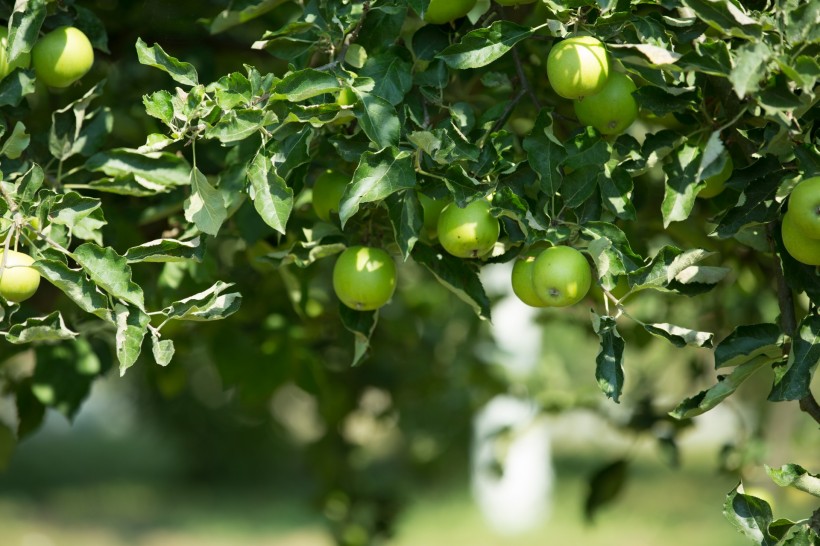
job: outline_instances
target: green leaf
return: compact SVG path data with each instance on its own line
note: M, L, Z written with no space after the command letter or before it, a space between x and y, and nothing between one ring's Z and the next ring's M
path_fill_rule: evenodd
M10 159L17 159L28 146L30 142L30 135L26 133L26 128L19 120L15 125L11 135L7 138L0 149L0 155L4 155Z
M209 93L213 93L217 104L223 111L232 110L238 107L246 108L252 105L253 97L253 90L250 82L246 76L239 72L233 72L208 85L205 90Z
M121 299L134 305L144 311L144 297L142 288L131 280L132 272L125 258L119 255L111 248L103 248L93 243L85 243L74 250L73 256L77 262L85 271L94 283L116 298Z
M250 164L247 173L250 184L249 194L260 217L270 226L282 234L286 234L286 226L294 204L294 192L277 173L270 160L261 149Z
M699 18L715 29L732 36L752 40L759 39L761 34L760 24L745 13L738 5L729 0L683 0L684 5L692 9Z
M161 311L170 320L207 321L220 320L229 316L238 310L241 304L242 296L238 292L222 294L226 289L230 288L234 284L218 281L206 290L184 299L176 302Z
M786 364L775 368L775 382L768 397L769 401L780 401L799 400L807 396L810 392L810 387L813 375L820 361L820 315L808 315L800 323L792 340L791 350Z
M523 139L523 147L527 154L528 161L533 169L538 175L542 192L550 196L556 194L561 187L562 177L558 169L559 165L567 158L567 152L553 132L553 120L550 110L542 109L531 132Z
M765 465L766 471L772 480L780 487L792 487L810 494L816 497L820 497L820 475L812 474L802 467L796 464L787 464L777 468L773 468Z
M201 232L211 235L217 235L222 224L227 218L227 210L222 193L212 186L198 168L194 167L190 173L191 194L184 204L184 213L186 220L194 223Z
M89 104L96 98L102 95L105 80L96 85L80 98L70 103L63 108L55 111L52 115L52 123L49 135L49 150L55 158L64 160L78 153L89 157L100 148L113 128L113 115L109 108L101 108L88 113Z
M765 324L743 325L739 326L715 347L715 369L736 366L760 356L765 356L772 359L779 359L782 355L782 346L784 342L784 335L779 326L775 324Z
M768 72L768 63L772 56L772 52L764 42L756 42L743 45L738 49L734 59L734 66L729 76L729 80L733 85L736 95L741 99L756 92L760 87L760 83Z
M175 352L173 340L168 339L162 340L156 335L152 335L151 342L152 340L152 353L156 363L162 366L167 366L171 361Z
M100 292L95 284L80 270L72 270L65 263L51 259L41 259L33 262L32 267L38 271L40 275L62 291L77 305L84 311L95 315L109 322L113 322L113 317L108 306L108 299Z
M31 70L24 70L16 69L0 81L0 106L12 106L16 107L22 101L23 97L34 92L35 86L34 72Z
M258 132L263 126L273 122L274 118L272 113L254 109L246 109L244 110L229 110L222 115L216 125L208 129L204 134L204 138L215 138L224 144L232 143L243 140Z
M665 229L673 222L686 220L692 211L697 193L705 184L697 185L701 154L697 147L684 144L678 148L672 156L671 161L664 166L664 170L667 174L664 197L661 208Z
M102 372L101 363L88 341L82 338L78 338L72 342L55 345L41 345L36 348L36 365L32 379L31 390L35 397L44 405L55 409L65 415L69 420L73 419L82 404L90 393L92 381Z
M356 170L352 181L347 187L340 203L340 218L342 226L358 211L361 204L382 200L391 194L403 189L414 188L416 181L416 175L413 164L412 156L409 152L399 151L394 148L387 148L377 153L369 152L364 153Z
M29 0L22 2L18 0L15 4L15 9L9 22L9 29L7 46L8 64L14 62L22 54L29 53L37 41L42 24L47 15L46 0Z
M600 508L610 503L618 497L622 491L627 479L629 464L626 459L619 459L603 466L595 471L589 480L589 490L585 499L584 512L586 520L592 522Z
M342 87L336 77L327 72L310 69L304 69L287 74L283 79L278 82L274 88L274 97L287 100L291 102L299 102L327 93L334 93L339 91Z
M67 328L59 311L55 311L44 317L36 317L30 318L21 323L16 324L11 327L6 335L6 340L13 344L22 344L34 342L51 342L72 339L79 334Z
M532 35L532 30L508 21L500 20L487 27L474 30L465 35L461 41L448 47L436 56L445 61L451 68L460 69L477 68L487 65L501 57L520 41Z
M71 191L64 194L58 195L51 205L48 211L49 222L67 226L70 230L82 220L90 215L95 211L100 209L102 203L99 199L82 196L75 192Z
M623 355L625 344L623 338L618 334L615 318L607 316L600 316L593 312L592 317L593 328L600 339L600 350L596 358L596 379L601 390L607 397L611 398L617 403L620 399L624 383Z
M399 48L394 48L385 52L369 57L360 73L360 76L372 78L375 83L371 93L384 99L394 106L400 104L412 87L413 82L411 62L406 57L406 50Z
M116 352L119 363L120 376L124 376L125 372L135 363L140 355L142 343L150 322L150 318L143 310L117 303L114 308L115 318L117 329L115 337Z
M366 135L377 145L378 149L398 146L401 132L401 126L395 108L386 100L380 97L353 89L359 99L353 108L353 112Z
M423 225L423 214L420 201L414 190L404 190L404 191L390 195L386 200L389 215L395 239L402 253L403 257L406 261L418 239L419 233Z
M124 256L129 263L148 262L152 263L169 262L183 262L190 261L201 262L205 252L205 247L201 242L201 237L197 236L192 239L184 241L169 238L150 241L128 249Z
M209 31L212 34L217 34L225 31L237 25L242 24L260 16L287 2L287 0L244 0L237 2L233 2L208 23Z
M413 247L412 256L415 261L429 270L441 284L471 306L479 317L484 320L491 320L490 302L482 285L475 266L465 261L450 255L445 252L439 252L427 245L419 243Z
M164 191L176 186L186 186L190 184L191 167L184 158L167 152L158 152L142 153L137 150L124 148L120 148L98 153L87 160L84 167L91 171L104 173L108 176L123 179L131 177L142 186L157 191Z
M157 68L167 73L176 81L184 85L193 86L198 85L198 77L194 66L186 62L181 62L177 59L168 55L157 43L150 48L141 38L137 38L136 46L138 61L142 64Z
M772 514L770 506L764 501L755 497L739 493L739 487L728 494L723 509L724 515L737 530L749 539L762 546L775 546L777 540L769 534L768 528L772 521Z
M718 383L706 390L699 393L693 397L683 400L669 415L677 419L684 419L694 417L712 409L729 396L749 377L756 372L772 363L773 359L765 355L761 355L735 367L728 376L718 376Z
M677 347L681 348L687 346L702 347L711 348L714 334L709 332L702 332L666 323L659 323L649 324L641 324L648 332L656 336L667 340Z
M354 334L354 357L351 366L356 366L361 362L369 348L371 338L378 321L378 311L355 311L340 303L339 306L339 313L343 326L349 331Z

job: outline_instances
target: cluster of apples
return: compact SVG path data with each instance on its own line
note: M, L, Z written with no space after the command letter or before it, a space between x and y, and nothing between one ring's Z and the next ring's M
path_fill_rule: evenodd
M603 43L593 36L575 36L562 40L551 48L547 61L547 75L552 88L559 96L572 100L576 115L581 123L593 127L603 134L608 135L620 134L634 122L638 114L638 106L632 94L637 87L628 75L611 69L607 52Z
M77 81L89 71L94 61L93 48L87 36L79 29L69 26L65 26L56 29L41 37L35 44L30 53L24 53L10 63L8 55L8 30L0 27L0 80L17 68L27 68L32 65L38 79L53 88L65 88Z
M789 198L789 207L782 220L781 233L784 245L789 254L796 260L807 265L820 266L820 176L803 180L794 188Z

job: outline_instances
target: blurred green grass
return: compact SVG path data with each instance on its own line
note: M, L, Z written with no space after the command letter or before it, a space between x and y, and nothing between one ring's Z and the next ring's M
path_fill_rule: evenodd
M318 513L313 511L308 490L270 483L252 487L194 487L154 480L138 483L120 480L91 483L67 483L56 487L0 488L0 543L4 546L223 546L323 546L331 544ZM555 461L557 482L553 512L537 529L518 537L499 537L488 527L471 498L466 476L454 476L452 480L432 487L419 487L408 501L408 509L401 520L396 537L388 543L397 546L449 546L460 543L475 546L532 546L546 544L583 544L587 546L655 546L659 545L740 546L749 543L721 516L721 504L726 493L735 485L733 477L717 474L708 459L695 460L678 470L671 469L650 457L642 457L635 463L632 477L619 500L601 511L593 525L584 524L581 508L586 491L585 476L602 461L589 454L582 458L561 458ZM776 491L778 504L797 514L808 512L810 496L805 499Z

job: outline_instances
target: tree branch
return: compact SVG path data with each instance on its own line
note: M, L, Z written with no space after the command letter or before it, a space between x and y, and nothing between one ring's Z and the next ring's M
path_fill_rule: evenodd
M794 301L792 293L786 282L779 259L775 243L775 229L778 222L770 222L767 226L767 237L772 252L776 257L774 261L774 271L777 287L778 302L780 310L780 324L785 334L791 338L795 335L797 328L797 323L794 308ZM799 408L820 424L820 406L810 391L805 397L799 400ZM790 349L790 343L784 346L784 352L788 353Z
M512 53L516 68L516 71L523 89L530 97L533 103L539 111L542 107L541 104L536 95L524 71L520 57L516 48L514 46Z

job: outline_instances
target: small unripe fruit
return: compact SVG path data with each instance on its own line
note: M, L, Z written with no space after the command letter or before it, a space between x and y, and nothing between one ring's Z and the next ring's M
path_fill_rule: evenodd
M478 0L430 0L429 5L424 15L424 20L429 23L438 24L443 24L465 16L474 8Z
M7 252L0 250L0 264L2 264L5 256L5 264L0 274L0 295L10 302L21 302L33 296L40 284L40 274L34 269L29 267L35 260L27 254L11 250Z
M583 254L576 249L566 246L557 246L546 249L536 258L533 268L533 283L537 296L549 306L563 307L575 304L585 297L591 286L591 268Z
M369 311L378 309L387 303L391 298L394 292L396 283L396 268L393 260L388 253L380 249L361 246L354 246L348 248L340 254L334 266L333 273L333 285L334 291L341 302L349 308L359 311Z
M618 72L612 72L602 89L596 94L574 101L574 108L579 121L585 125L592 126L602 134L607 135L621 134L634 122L638 114L638 105L631 93L637 89L634 83L627 75Z
M796 226L798 226L805 235L813 239L820 239L820 177L813 177L804 180L799 183L790 194L789 203L789 212Z
M350 178L343 174L331 170L327 170L316 178L313 189L312 205L318 217L327 222L331 222L331 214L338 214L339 210L340 202Z
M788 253L796 260L807 265L820 266L820 239L815 239L807 236L805 232L794 222L794 216L790 210L783 216L781 232L784 245Z
M498 221L490 212L490 203L483 198L472 202L463 208L459 208L455 203L448 204L442 211L437 225L439 241L446 251L452 255L463 258L476 258L489 252L498 240L500 233L500 226Z
M548 304L539 298L534 286L533 279L535 256L528 256L524 258L516 260L512 270L511 279L511 283L514 294L523 302L532 307L547 307Z
M609 62L606 50L602 42L591 36L578 36L565 39L552 47L548 56L547 65L548 79L555 92L562 97L570 99L576 99L598 93L604 86L609 76Z
M702 198L711 198L716 196L723 192L725 188L725 182L731 177L733 170L733 162L730 155L728 156L724 165L720 172L705 179L706 186L704 187L698 192L697 197Z
M86 35L76 27L61 27L42 37L34 46L32 50L32 63L38 78L49 86L57 88L68 87L87 73L93 64L94 54L92 46Z

